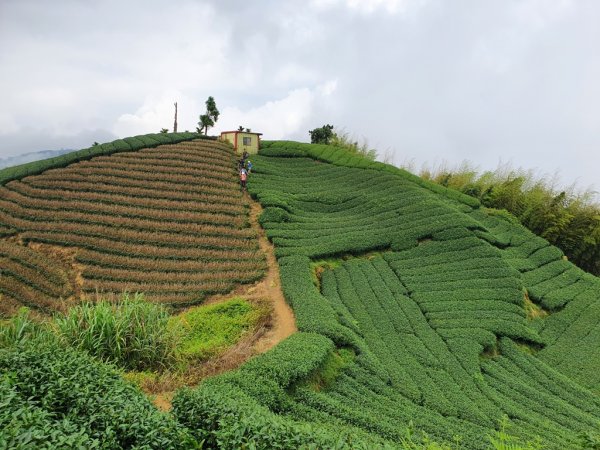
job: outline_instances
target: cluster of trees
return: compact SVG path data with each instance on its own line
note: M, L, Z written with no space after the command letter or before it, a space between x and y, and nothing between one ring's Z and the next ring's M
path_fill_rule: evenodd
M596 204L592 191L577 192L573 189L567 190L559 190L554 187L552 182L544 178L537 178L531 171L498 169L480 174L466 164L455 170L441 170L436 173L428 170L420 172L422 177L449 188L455 189L478 199L487 207L507 210L519 219L522 224L535 233L561 249L570 260L583 269L596 275L600 275L600 205Z

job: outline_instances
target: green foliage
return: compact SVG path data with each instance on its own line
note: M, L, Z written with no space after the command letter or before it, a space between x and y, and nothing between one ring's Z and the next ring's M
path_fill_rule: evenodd
M377 156L377 151L369 147L366 141L361 144L357 141L352 140L347 132L341 132L339 133L334 133L329 142L329 144L343 149L352 154L360 155L369 160L374 161Z
M172 419L156 410L147 398L133 386L125 382L115 369L100 363L84 353L52 343L31 345L27 343L7 350L0 350L0 448L157 448L198 448L197 444L183 428Z
M264 141L259 154L264 156L293 158L303 156L307 156L316 160L326 162L338 166L358 168L369 168L381 173L387 173L395 175L404 180L425 188L435 193L453 200L456 200L472 208L477 208L481 205L478 200L461 192L441 186L433 182L428 181L405 170L383 163L371 160L360 154L348 152L347 149L331 145L313 144L306 144L288 141ZM264 171L261 167L260 172Z
M39 174L49 169L60 168L76 162L90 159L96 156L109 155L116 152L125 151L134 151L146 147L155 147L163 143L175 143L198 138L198 134L194 133L171 133L167 134L151 134L138 136L115 141L111 143L94 145L90 148L84 149L63 155L39 161L24 164L0 170L0 186L4 185L10 181L19 179L29 176ZM157 136L161 136L161 140L156 140Z
M309 131L309 135L311 136L311 144L329 144L330 139L334 136L333 130L334 126L327 124L323 126Z
M11 318L0 322L0 348L12 347L13 346L23 344L29 341L37 341L52 340L54 337L46 324L39 323L31 319L29 309L25 308L20 308L17 314Z
M254 305L241 298L235 298L224 302L213 305L194 307L181 314L172 317L169 324L169 329L182 335L177 347L177 353L187 359L195 358L204 359L216 356L227 348L239 341L244 333L254 329L257 325L269 312L266 306Z
M594 195L591 191L577 192L573 188L566 190L558 190L552 180L538 177L531 171L514 170L509 167L500 167L494 172L479 173L468 165L464 165L454 171L442 170L436 173L425 171L421 173L423 177L477 198L487 207L506 210L518 218L521 223L533 232L562 249L571 261L583 269L593 274L600 275L600 207L594 200Z
M496 431L493 436L489 436L490 444L494 450L540 450L543 448L541 443L539 440L526 442L524 443L517 437L510 435L508 431L510 426L508 416L504 415L500 422L500 429Z
M196 438L204 442L208 448L263 448L298 449L319 448L346 449L393 448L391 444L343 425L331 426L318 426L275 414L269 409L282 410L289 402L289 388L318 370L334 349L331 341L321 336L309 333L296 333L269 352L253 359L236 371L207 380L194 390L186 389L178 391L173 401L173 411L178 421L193 431Z
M200 134L203 130L204 136L207 136L209 127L213 127L217 121L220 114L216 106L216 102L212 96L209 96L205 103L206 105L206 113L199 116L198 128L197 129Z
M348 348L356 355L319 390L322 376L317 369L286 393L249 371L243 379L232 377L237 387L271 412L313 424L336 423L368 435L408 446L402 431L411 421L418 431L435 442L454 442L459 435L461 448L486 448L492 428L505 413L515 425L515 444L541 436L545 448L572 448L600 415L600 401L587 402L592 394L537 357L551 362L551 349L575 343L565 337L591 330L574 312L566 322L556 320L554 344L544 347L553 315L532 326L524 307L524 284L531 296L530 312L538 306L555 311L587 291L598 293L597 280L589 280L562 257L562 252L528 232L508 212L476 208L479 202L466 199L464 194L427 183L401 170L354 155L332 146L269 141L262 149L257 172L250 184L250 193L266 207L261 222L277 251L283 292L294 311L299 330L329 338L337 347ZM282 350L278 361L296 361L296 354ZM554 356L565 365L574 363L562 350ZM582 360L594 361L592 344ZM374 251L381 251L381 256L367 257ZM521 348L543 350L524 353ZM343 254L356 256L341 261ZM337 264L321 264L332 259Z
M331 352L326 358L321 367L317 369L314 373L305 380L304 380L302 384L307 386L314 390L319 391L333 385L333 384L341 373L343 369L349 366L354 360L356 356L354 350L342 348Z
M128 370L157 370L172 366L176 363L175 349L179 338L174 329L168 327L169 315L164 306L145 302L142 295L136 294L131 299L128 294L124 294L117 304L103 300L95 304L85 303L70 310L65 317L55 317L58 335L69 345L97 357L104 361L114 363Z

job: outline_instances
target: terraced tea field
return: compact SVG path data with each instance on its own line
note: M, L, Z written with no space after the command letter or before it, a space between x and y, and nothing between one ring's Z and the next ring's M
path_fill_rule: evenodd
M277 249L284 293L295 312L300 332L267 354L226 377L209 381L195 391L182 393L176 399L176 414L189 425L200 419L185 404L214 404L213 397L237 399L240 421L249 407L268 422L281 423L281 430L302 430L300 423L311 423L311 442L335 442L335 436L351 434L357 447L397 446L410 423L437 441L451 442L459 435L462 448L489 448L489 437L504 416L509 418L510 433L525 441L539 438L545 448L579 448L582 434L596 431L600 418L600 353L600 281L564 260L560 251L500 214L481 209L472 200L417 180L406 172L323 146L279 142L269 145L253 161L255 168L249 190L266 209L259 220ZM302 382L348 353L337 377L325 383Z
M280 141L264 143L248 183L250 195L265 208L258 219L275 248L283 294L294 312L298 332L235 370L203 381L198 387L177 391L170 416L158 416L138 392L127 397L161 427L129 433L123 442L152 442L152 447L192 448L199 441L207 448L422 448L406 442L408 428L416 442L423 436L453 448L490 449L490 437L507 424L509 434L521 443L538 441L542 448L575 450L600 438L600 280L572 265L557 248L523 228L509 214L481 207L477 200L423 180L403 170L359 157L339 148ZM214 292L225 292L263 276L266 263L248 223L248 201L238 187L232 148L214 141L192 141L92 158L24 178L20 168L0 190L0 308L9 313L24 303L46 313L65 308L82 296L138 290L154 301L175 305L194 304ZM46 367L59 357L58 353L29 348L0 352L5 368L18 367L23 378L39 371L51 386L48 399L67 389L70 403L83 405L69 385ZM4 376L1 388L8 392L15 412L22 404L33 405L51 430L64 405L47 404ZM93 366L119 389L131 389L117 374L73 351L73 357L59 364ZM72 416L90 424L99 443L106 434L96 420L79 413ZM99 390L91 376L86 385ZM278 288L277 276L266 279ZM74 430L59 431L72 438Z
M264 276L266 262L257 245L255 233L248 225L248 204L243 199L237 183L233 149L215 141L199 140L98 157L9 182L0 189L0 263L3 269L0 277L1 309L6 312L14 311L21 304L46 312L63 309L83 297L124 292L143 292L148 299L177 306L197 303L210 294L228 292L237 285L252 282Z

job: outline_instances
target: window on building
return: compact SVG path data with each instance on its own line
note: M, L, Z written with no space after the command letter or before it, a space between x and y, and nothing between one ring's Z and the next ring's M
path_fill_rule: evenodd
M251 145L252 138L250 137L243 137L243 144L244 146L248 146Z

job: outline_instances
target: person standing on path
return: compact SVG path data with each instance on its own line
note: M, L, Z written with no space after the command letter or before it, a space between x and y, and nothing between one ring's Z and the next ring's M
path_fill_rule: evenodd
M242 191L245 191L246 189L247 178L248 174L247 170L243 167L242 167L240 171L240 183Z
M252 164L250 160L247 160L246 165L247 170L248 174L251 173L253 165Z

